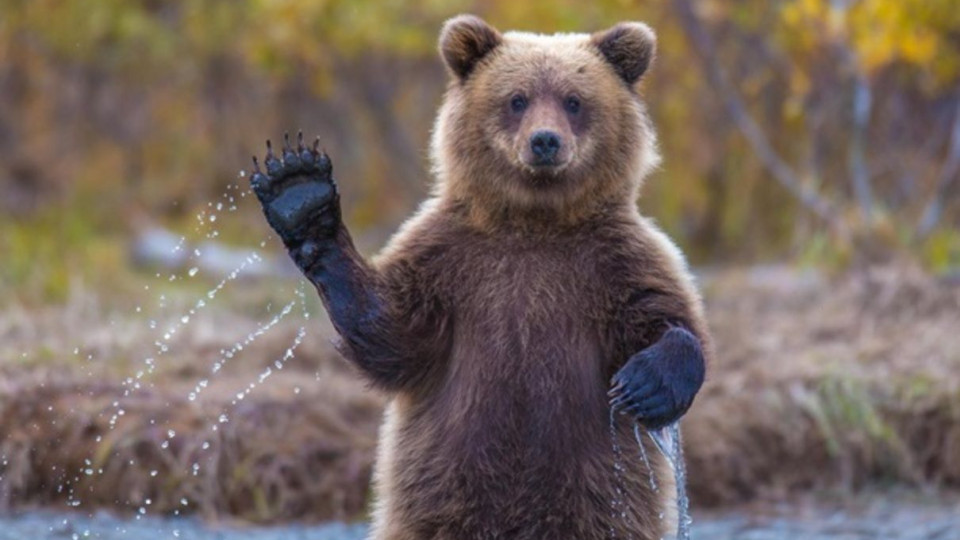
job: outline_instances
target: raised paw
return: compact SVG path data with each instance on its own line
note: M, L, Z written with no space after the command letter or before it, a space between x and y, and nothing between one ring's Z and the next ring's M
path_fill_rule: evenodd
M703 354L697 337L681 327L672 327L653 345L632 356L614 376L612 382L613 386L609 393L612 408L632 415L648 429L658 429L677 421L690 407L704 380L705 370Z
M341 223L339 196L336 185L332 177L332 165L328 156L319 150L319 138L310 149L304 145L302 133L298 133L296 148L291 147L288 135L284 135L282 154L279 158L274 154L271 142L267 141L267 151L264 161L265 172L261 170L258 160L254 157L254 168L251 178L251 185L261 204L266 219L300 264L299 254L308 255L317 250L319 246L335 237Z

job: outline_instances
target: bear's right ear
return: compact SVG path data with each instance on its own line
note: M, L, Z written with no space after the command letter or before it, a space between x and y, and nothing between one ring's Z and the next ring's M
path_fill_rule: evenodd
M472 15L460 15L446 21L440 33L439 47L440 53L446 65L453 75L462 81L466 79L480 60L498 46L503 41L500 33L480 18Z
M612 66L615 72L630 86L634 85L646 71L654 58L656 49L656 36L652 29L644 23L634 22L622 22L607 30L595 33L591 37L591 43L597 47L603 56Z

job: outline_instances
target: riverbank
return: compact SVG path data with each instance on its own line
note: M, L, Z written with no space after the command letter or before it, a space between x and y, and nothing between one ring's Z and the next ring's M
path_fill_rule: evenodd
M196 514L208 520L237 519L253 523L311 522L358 519L366 512L371 471L383 398L370 390L332 350L330 329L313 297L299 297L296 284L252 282L156 292L160 302L125 306L96 291L78 291L64 307L2 306L0 320L0 508L15 509L27 506L102 508L159 515ZM813 492L833 490L853 494L879 485L948 490L960 487L960 375L960 283L907 268L885 267L833 276L776 266L706 272L701 276L719 355L684 425L690 491L695 509L722 508L758 501L778 501Z

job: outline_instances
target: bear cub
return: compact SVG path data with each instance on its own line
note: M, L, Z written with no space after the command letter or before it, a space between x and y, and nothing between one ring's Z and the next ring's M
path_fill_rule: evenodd
M309 281L314 284L342 341L340 350L367 379L390 397L381 432L374 482L375 506L371 538L378 540L553 539L658 538L675 530L672 477L660 455L648 448L649 463L639 457L632 431L636 423L653 430L675 422L690 408L713 353L700 298L679 249L635 206L642 180L658 162L655 134L637 86L655 56L655 34L643 23L627 22L593 34L502 33L475 16L461 15L444 23L438 46L450 80L433 132L431 151L435 177L433 193L371 262L357 252L342 218L330 158L299 138L275 154L269 143L263 171L257 162L250 180L267 219ZM648 467L655 469L661 488L651 489Z

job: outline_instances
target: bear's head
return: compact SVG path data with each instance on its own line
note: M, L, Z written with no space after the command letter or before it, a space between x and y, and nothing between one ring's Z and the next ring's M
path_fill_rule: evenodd
M554 209L569 215L600 203L634 201L643 176L658 163L655 135L636 87L655 55L655 36L651 29L642 23L628 22L594 34L541 35L516 32L501 33L474 15L462 15L445 22L438 47L451 79L433 134L432 151L440 195L487 209Z

